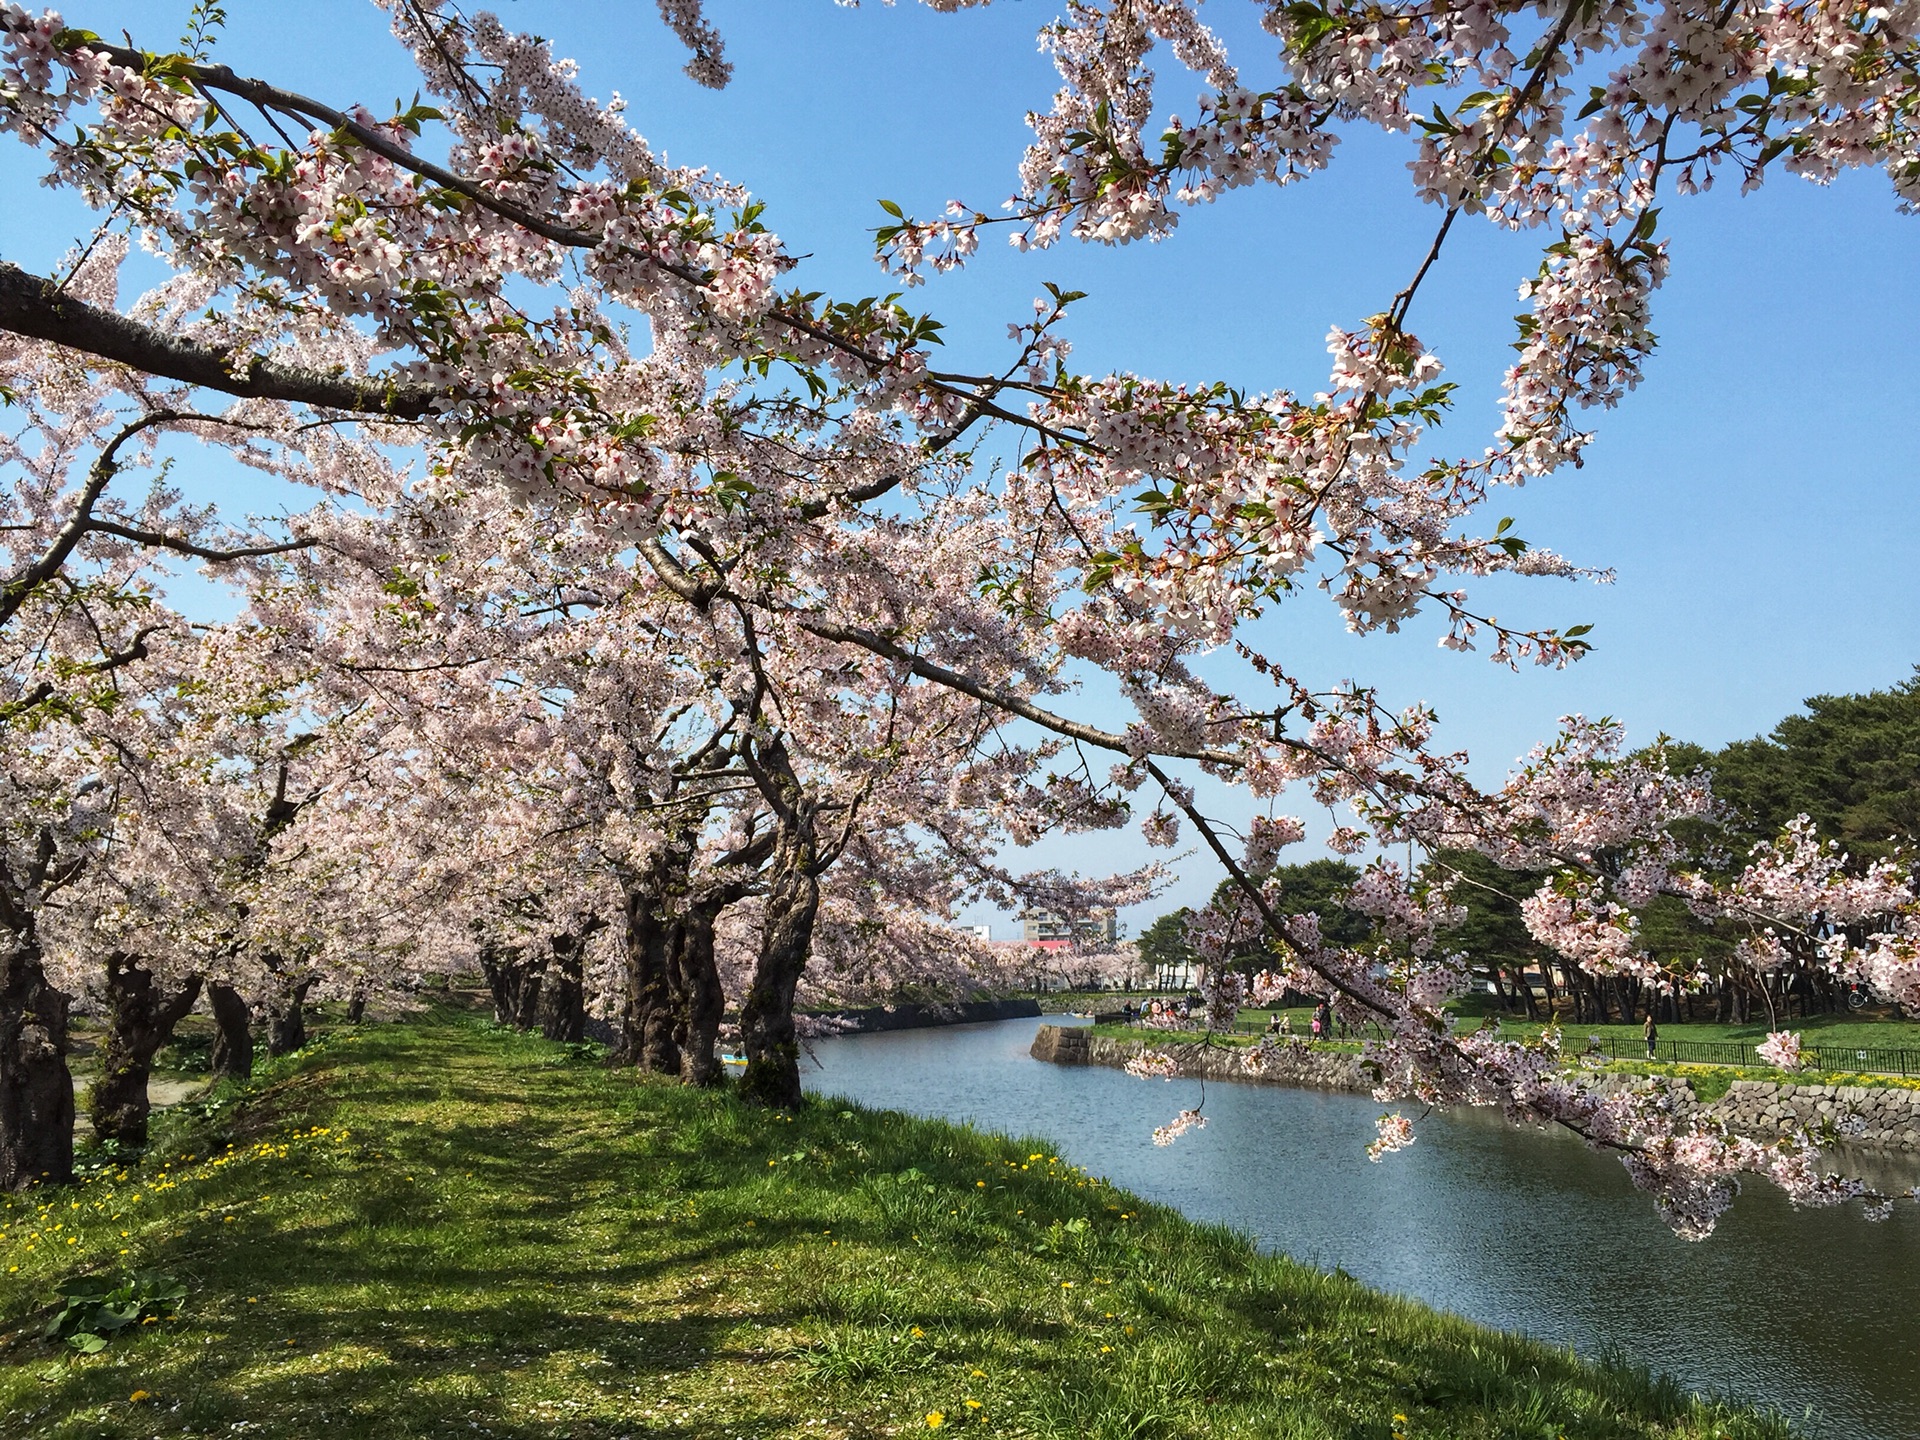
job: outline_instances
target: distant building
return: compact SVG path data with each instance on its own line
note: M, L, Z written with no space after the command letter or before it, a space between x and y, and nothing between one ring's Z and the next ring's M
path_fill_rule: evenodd
M964 933L981 942L990 942L992 937L990 924L973 924L957 927Z
M1197 987L1204 981L1204 966L1196 962L1181 960L1163 962L1154 967L1150 983L1153 988L1163 990L1189 990Z
M1062 949L1076 946L1099 948L1114 946L1118 935L1117 917L1112 910L1101 910L1082 916L1069 918L1045 912L1030 912L1022 916L1023 942L1041 949Z

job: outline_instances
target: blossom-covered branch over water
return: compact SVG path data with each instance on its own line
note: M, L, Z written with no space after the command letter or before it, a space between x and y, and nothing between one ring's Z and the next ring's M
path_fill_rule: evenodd
M1435 239L1404 287L1329 318L1327 386L1309 395L1072 368L1072 293L1052 290L1014 322L1001 368L962 374L937 364L940 322L891 298L836 299L800 288L802 263L746 188L666 161L545 42L443 0L383 0L424 97L389 114L238 74L205 54L142 50L10 1L0 5L0 131L39 154L47 179L171 267L164 289L128 305L96 248L51 277L0 264L0 381L39 410L16 418L106 466L151 430L218 448L325 499L278 534L223 534L164 492L137 513L72 468L39 468L7 591L43 609L7 613L8 943L46 1058L0 1079L58 1106L67 997L120 935L166 971L177 948L280 987L372 984L370 971L486 962L509 1009L516 975L538 973L620 1017L630 1060L708 1084L730 998L756 1099L798 1103L796 993L862 969L950 988L988 962L938 923L974 898L1052 910L1138 900L1159 870L1094 879L1015 871L1002 844L1138 822L1155 845L1189 830L1235 882L1194 928L1203 955L1263 945L1272 983L1324 994L1367 1042L1383 1098L1488 1105L1617 1151L1681 1232L1704 1235L1747 1173L1812 1204L1864 1193L1818 1173L1811 1150L1688 1127L1648 1097L1585 1090L1545 1042L1456 1034L1444 1006L1463 970L1435 941L1455 910L1450 876L1411 857L1464 849L1550 877L1523 904L1530 933L1589 972L1691 984L1647 959L1633 911L1661 895L1743 929L1746 966L1805 953L1910 1005L1919 993L1912 877L1894 862L1862 873L1802 827L1762 847L1732 879L1688 838L1715 807L1704 780L1626 751L1618 726L1574 718L1499 791L1478 789L1424 706L1389 709L1368 686L1312 687L1256 642L1256 621L1322 590L1357 634L1440 614L1448 647L1562 667L1587 651L1586 630L1503 625L1471 599L1481 579L1586 574L1485 511L1497 489L1580 463L1585 416L1639 384L1667 259L1657 202L1713 183L1878 164L1914 198L1914 7L1256 6L1279 51L1256 80L1180 0L1072 0L1041 36L1062 74L1002 217L968 207L881 227L881 260L907 279L962 263L995 224L1023 247L1146 239L1247 183L1298 184L1335 162L1345 127L1407 133ZM1470 455L1437 449L1453 388L1414 328L1422 284L1463 216L1543 232L1495 434ZM249 597L242 621L183 636L178 670L151 669L158 631L126 630L153 553L199 546ZM1348 898L1372 939L1335 944L1268 879L1306 827L1278 807L1301 795L1345 814L1333 847L1377 855ZM694 0L660 5L700 84L728 82L723 39ZM1163 44L1204 86L1195 119L1162 116L1148 57ZM1270 809L1237 834L1199 807L1196 771ZM159 935L180 874L193 876L194 941ZM1223 1029L1246 996L1214 965L1206 1021ZM222 818L186 826L161 802L190 782ZM1243 694L1202 678L1222 649L1249 667ZM107 845L100 806L154 843ZM130 743L115 726L164 715L163 739ZM1119 716L1076 682L1094 672L1123 700ZM111 672L137 701L107 704L90 678ZM77 627L76 594L114 622Z

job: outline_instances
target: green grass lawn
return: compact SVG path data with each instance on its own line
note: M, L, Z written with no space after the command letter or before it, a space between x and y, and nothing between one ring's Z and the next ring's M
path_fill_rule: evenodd
M1710 1064L1647 1062L1638 1058L1645 1038L1641 1026L1581 1024L1562 1021L1562 1046L1569 1059L1578 1060L1593 1034L1616 1042L1621 1059L1598 1067L1617 1072L1686 1076L1703 1099L1718 1099L1734 1078L1819 1083L1909 1086L1920 1084L1920 1076L1901 1077L1873 1072L1779 1071L1756 1067L1732 1068ZM1790 1018L1781 1027L1801 1033L1805 1044L1845 1049L1898 1048L1920 1051L1920 1022L1870 1012ZM1744 1025L1705 1023L1664 1023L1659 1032L1661 1041L1733 1043L1752 1047L1765 1039L1770 1029L1764 1018ZM1295 1038L1310 1038L1311 1008L1241 1010L1235 1033L1214 1036L1215 1043L1253 1045L1274 1013L1288 1016ZM1546 1025L1485 1008L1472 996L1458 1011L1460 1028L1469 1030L1494 1013L1506 1038L1536 1039ZM1092 1026L1093 1034L1139 1041L1168 1040L1168 1032L1116 1024ZM1359 1053L1361 1037L1345 1032L1336 1040L1316 1042L1316 1048L1345 1053Z
M1783 1017L1778 1028L1799 1033L1805 1044L1851 1048L1870 1047L1920 1049L1920 1023L1897 1018L1864 1018L1860 1013ZM1662 1023L1659 1028L1660 1039L1753 1045L1765 1040L1771 1028L1763 1012L1758 1019L1743 1025L1710 1023ZM1643 1041L1642 1025L1599 1025L1562 1021L1564 1043L1570 1051L1581 1047L1589 1034L1597 1034L1625 1045ZM1502 1014L1500 1018L1502 1032L1516 1038L1536 1036L1544 1026ZM1473 1019L1462 1018L1462 1026L1478 1023L1478 1014Z
M1244 1239L1143 1203L1066 1164L1045 1144L825 1101L787 1118L599 1066L590 1053L463 1022L373 1027L277 1063L248 1089L217 1092L209 1114L169 1116L145 1168L101 1171L80 1188L0 1200L0 1434L64 1440L185 1435L594 1437L881 1436L941 1431L1083 1440L1261 1437L1731 1440L1786 1434L1776 1423L1695 1400L1626 1366L1596 1366L1254 1251ZM55 1285L78 1274L161 1271L188 1291L178 1316L130 1326L93 1356L41 1338Z

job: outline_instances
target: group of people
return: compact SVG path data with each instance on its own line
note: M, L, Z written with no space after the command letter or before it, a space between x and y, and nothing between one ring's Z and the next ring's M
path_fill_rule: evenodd
M1315 1040L1332 1039L1335 1033L1335 1020L1330 1001L1322 1000L1314 1009L1309 1023L1311 1038ZM1290 1037L1294 1034L1291 1016L1281 1011L1276 1011L1270 1015L1266 1034L1273 1036Z
M1137 1006L1129 1000L1122 1009L1127 1021L1144 1020L1154 1024L1174 1020L1184 1022L1190 1019L1192 1014L1192 1003L1188 998L1175 1001L1154 999Z

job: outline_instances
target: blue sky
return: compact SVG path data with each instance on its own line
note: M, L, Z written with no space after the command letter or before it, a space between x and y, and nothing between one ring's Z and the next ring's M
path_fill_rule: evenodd
M1920 364L1920 221L1898 215L1885 177L1867 171L1823 189L1783 176L1746 198L1730 186L1665 208L1674 270L1653 304L1660 344L1641 388L1617 411L1597 416L1587 465L1498 503L1527 538L1619 573L1611 588L1537 582L1487 586L1479 596L1505 619L1594 624L1595 654L1569 671L1512 673L1436 648L1437 625L1356 641L1314 595L1261 626L1258 643L1314 679L1367 678L1396 703L1426 698L1440 710L1445 741L1470 749L1488 782L1569 711L1616 715L1643 741L1661 730L1710 745L1763 731L1808 695L1895 684L1920 657L1920 506L1915 506L1915 380ZM1056 11L1054 0L1012 0L946 17L913 3L845 9L825 0L709 0L736 69L730 89L706 92L680 73L685 56L648 4L505 0L502 17L578 58L590 93L622 92L635 125L676 163L708 165L768 201L768 221L807 262L807 286L849 296L887 288L869 256L880 196L926 215L953 196L992 211L1011 190L1029 108L1045 108L1055 79L1032 36ZM1383 308L1417 263L1438 216L1411 196L1406 138L1352 134L1328 174L1284 191L1243 191L1186 218L1167 242L1118 250L1074 245L1020 257L990 241L976 264L909 297L945 320L956 362L991 364L1045 280L1090 292L1070 324L1079 365L1265 388L1317 389L1325 376L1324 333ZM1540 237L1463 222L1410 320L1462 388L1444 446L1473 454L1490 434L1519 281L1535 268ZM415 88L404 59L365 0L232 0L218 58L336 103L360 99L377 108ZM31 190L32 157L0 149L0 253L30 266L50 264L75 231L74 214ZM70 5L67 22L160 47L181 31L179 0ZM1210 0L1205 16L1229 37L1250 84L1271 79L1273 50L1243 0ZM1120 839L1072 848L1086 865L1120 864L1145 852ZM1163 100L1189 112L1198 86L1165 58ZM1215 876L1196 860L1168 902L1204 896Z

